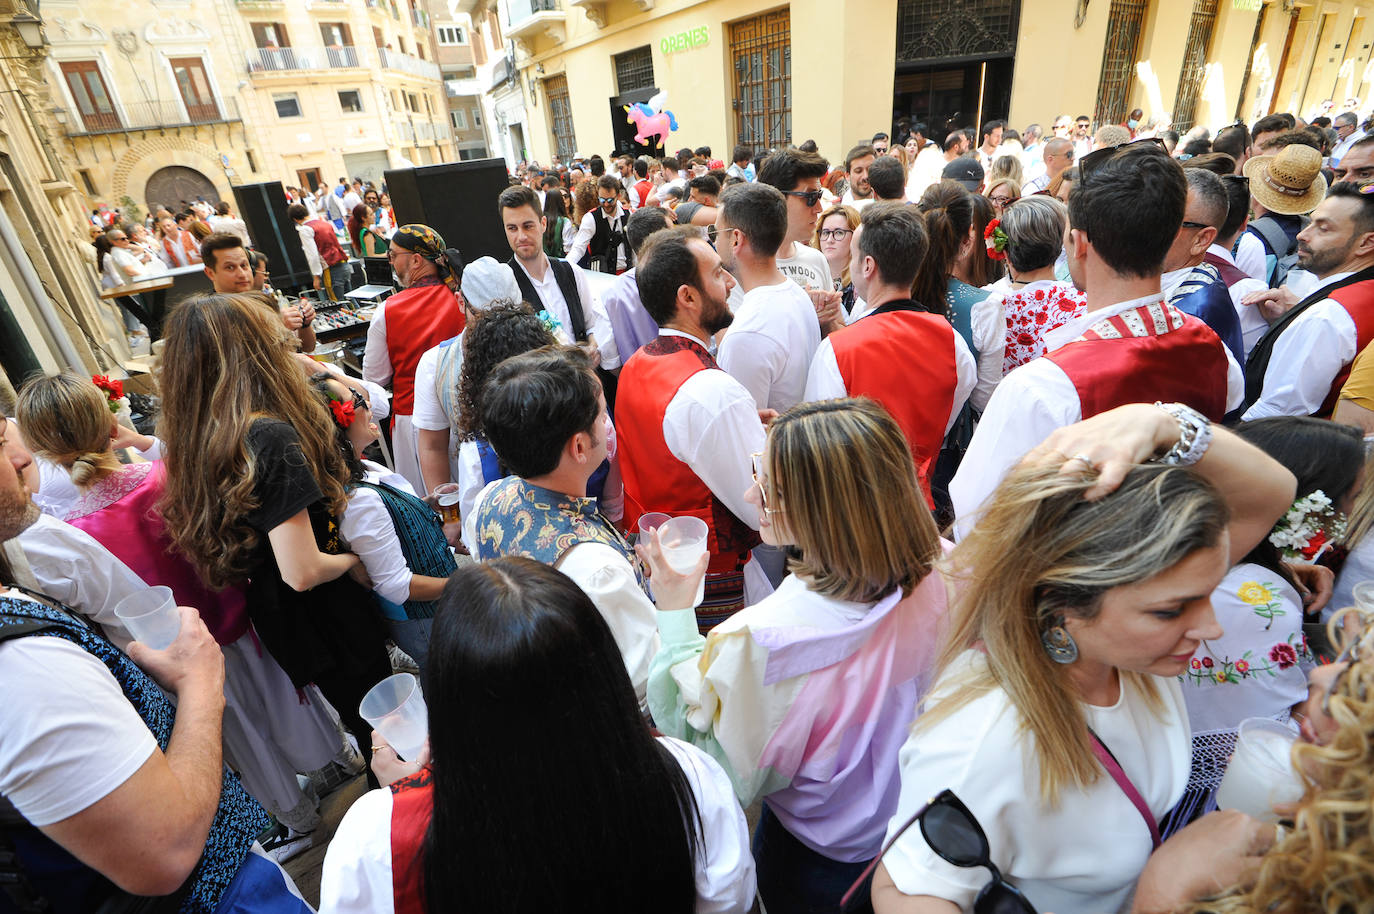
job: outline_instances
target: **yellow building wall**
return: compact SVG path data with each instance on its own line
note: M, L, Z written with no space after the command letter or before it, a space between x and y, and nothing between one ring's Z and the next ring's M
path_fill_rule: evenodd
M681 127L666 141L669 147L710 145L716 158L726 160L735 141L734 72L729 46L729 24L781 7L773 0L717 0L659 3L645 14L630 0L613 0L607 7L605 28L597 29L577 7L568 9L565 40L559 43L540 33L527 40L533 54L520 62L525 85L531 155L538 161L550 162L553 140L542 80L560 73L566 75L579 153L607 155L614 145L608 100L617 94L612 56L645 45L652 47L655 85L668 93L667 104ZM798 0L790 8L793 143L812 138L830 157L840 156L857 140L889 127L895 67L895 41L890 28L874 29L873 23L896 23L896 0L863 0L840 11L823 0ZM662 38L705 26L710 40L705 46L664 54ZM536 101L527 93L531 79L541 86Z
M1018 130L1031 123L1040 123L1048 133L1054 118L1063 113L1073 117L1083 114L1092 115L1095 109L1103 47L1106 37L1110 0L1089 3L1084 25L1074 27L1074 4L1058 0L1022 0L1021 12L1009 118Z
M1211 43L1207 73L1200 94L1195 122L1215 127L1235 121L1236 113L1259 11L1238 9L1233 2L1219 4L1219 11ZM1253 94L1255 78L1252 73L1249 92ZM1252 122L1243 110L1241 116L1247 123Z

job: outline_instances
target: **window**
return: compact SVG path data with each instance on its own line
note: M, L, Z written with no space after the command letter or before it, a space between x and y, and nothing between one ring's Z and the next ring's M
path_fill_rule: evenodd
M193 123L203 123L219 120L219 110L209 86L209 82L201 58L174 58L169 61L177 86L187 110L189 120Z
M576 143L567 80L565 74L548 78L544 82L544 88L552 123L555 150L565 161L569 161L576 155Z
M291 47L289 37L284 26L278 23L266 22L252 22L251 27L256 47L273 49Z
M245 150L245 155L247 160L250 173L255 173L258 171L255 157L252 150Z
M467 130L467 124L466 113L461 109L457 109L450 112L450 118L452 126L455 130Z
M418 113L420 109L419 98L415 93L407 93L407 110Z
M486 42L483 40L480 31L477 34L477 40L472 43L472 48L475 65L482 66L487 63L487 55Z
M281 93L272 95L278 118L290 118L303 116L297 93Z
M375 47L381 49L385 47L385 45L382 32L380 28L374 26L372 29Z
M1201 88L1206 72L1208 54L1218 10L1218 0L1195 0L1186 43L1174 109L1174 129L1184 132L1192 127Z
M337 22L323 22L319 24L323 43L327 48L352 46L351 32L347 23Z
M340 106L343 113L362 113L363 107L359 90L339 90L338 95Z
M755 148L785 145L791 141L791 94L790 15L788 9L782 9L730 25L730 54L735 73L736 142Z
M97 192L90 173L89 169L80 169L78 173L82 180L86 193L91 196L96 196Z
M471 108L473 126L479 129L482 125L481 112L480 108Z
M459 149L459 159L462 161L467 161L485 158L487 157L485 147L473 149Z
M1107 36L1103 51L1094 121L1100 124L1124 124L1135 77L1137 56L1148 0L1113 0L1109 6Z
M618 93L622 94L639 89L654 87L654 76L651 46L647 45L614 56L613 61Z
M318 168L297 170L297 186L311 193L315 192L323 183L322 171Z
M438 29L438 43L442 46L448 46L467 45L468 41L465 29L458 26L440 26Z
M117 129L121 126L119 117L115 110L104 80L96 61L61 62L61 69L77 109L88 132Z

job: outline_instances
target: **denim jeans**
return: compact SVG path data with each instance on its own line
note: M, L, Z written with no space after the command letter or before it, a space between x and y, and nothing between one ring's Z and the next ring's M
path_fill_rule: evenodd
M753 839L752 848L756 864L758 892L769 914L872 914L869 885L860 886L847 907L841 907L840 899L869 862L848 863L832 860L812 850L786 830L765 801Z

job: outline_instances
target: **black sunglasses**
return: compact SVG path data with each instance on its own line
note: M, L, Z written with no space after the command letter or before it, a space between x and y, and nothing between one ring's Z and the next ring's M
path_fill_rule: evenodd
M1163 155L1168 156L1167 146L1161 138L1155 137L1150 137L1108 147L1090 153L1077 160L1081 177L1085 183L1092 172L1114 156L1123 149L1129 146L1135 146L1152 149Z
M931 850L947 862L962 868L984 867L992 873L992 879L978 892L973 905L973 914L1037 914L1036 909L1018 889L1005 880L991 860L987 837L973 814L951 790L942 791L921 808L887 841L878 855L865 869L840 900L841 907L845 906L897 840L914 824L919 821L922 834Z
M814 206L822 199L823 193L821 190L811 190L809 191L792 191L784 192L785 195L797 197L804 201L807 206Z

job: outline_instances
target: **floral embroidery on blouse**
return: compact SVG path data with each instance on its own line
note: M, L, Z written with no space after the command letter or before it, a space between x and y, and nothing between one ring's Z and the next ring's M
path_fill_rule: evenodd
M1312 662L1313 658L1308 646L1306 637L1300 633L1293 633L1284 641L1275 643L1264 652L1264 656L1256 658L1254 650L1247 650L1239 659L1217 658L1210 655L1196 656L1190 661L1189 668L1182 678L1185 683L1198 686L1221 684L1240 684L1243 680L1265 674L1271 677L1302 662Z
M1237 596L1244 604L1250 605L1255 615L1267 621L1264 630L1268 631L1272 626L1275 618L1287 614L1283 608L1283 601L1275 584L1247 581L1236 590Z
M1003 299L1006 327L1003 374L1045 354L1044 334L1086 313L1086 300L1082 293L1069 286L1060 284L1049 288L1027 289L1007 294Z

